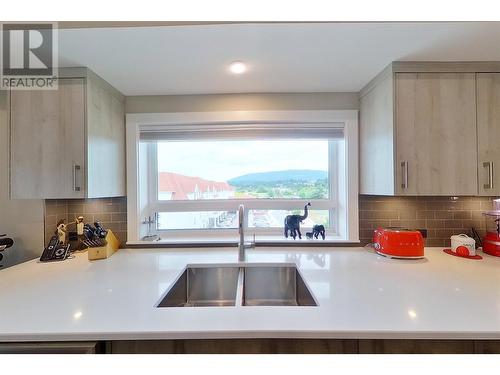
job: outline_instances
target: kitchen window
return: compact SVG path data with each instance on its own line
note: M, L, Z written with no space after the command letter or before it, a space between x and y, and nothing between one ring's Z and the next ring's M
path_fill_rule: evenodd
M231 113L219 113L219 121L203 120L203 114L167 114L127 115L127 126L129 174L135 177L132 185L129 177L129 242L141 241L145 236L158 235L162 241L198 241L235 240L237 233L237 207L244 204L246 234L255 235L256 239L283 240L283 221L287 214L303 214L305 204L311 202L308 214L301 227L303 240L314 224L325 225L328 241L357 241L357 122L351 111L295 111L284 113L270 112L257 114L250 111L245 120L233 121ZM338 116L330 119L321 116L333 113ZM349 112L347 117L339 118L341 112ZM218 113L210 113L209 117L216 117Z

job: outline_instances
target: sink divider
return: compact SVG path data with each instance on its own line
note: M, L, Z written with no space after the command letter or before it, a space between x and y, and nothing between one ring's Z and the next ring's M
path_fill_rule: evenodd
M235 306L240 308L243 304L243 300L244 296L243 297L244 289L244 267L239 267L238 281L236 293L236 297Z

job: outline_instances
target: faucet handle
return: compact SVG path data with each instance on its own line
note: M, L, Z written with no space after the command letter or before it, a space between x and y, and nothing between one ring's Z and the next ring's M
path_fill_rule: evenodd
M255 233L254 235L253 233L253 241L247 242L244 244L245 248L252 248L252 249L256 247Z

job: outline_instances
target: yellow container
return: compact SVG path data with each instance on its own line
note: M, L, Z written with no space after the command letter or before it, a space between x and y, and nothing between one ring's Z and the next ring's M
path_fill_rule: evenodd
M120 243L116 237L110 229L108 231L106 238L107 244L106 246L98 247L94 247L88 248L88 260L96 260L109 258L112 255L119 249Z

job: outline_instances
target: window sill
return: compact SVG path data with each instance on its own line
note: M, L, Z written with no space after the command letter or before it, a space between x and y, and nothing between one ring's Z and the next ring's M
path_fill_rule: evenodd
M138 248L143 247L167 247L165 248L177 247L181 248L186 247L234 247L238 246L238 240L229 238L179 238L155 241L128 241L125 246L130 247ZM300 240L286 239L275 236L261 236L255 240L255 247L262 247L266 246L273 247L291 247L300 246L304 247L335 246L358 246L361 241L351 241L335 238L330 238L314 240L304 239Z

